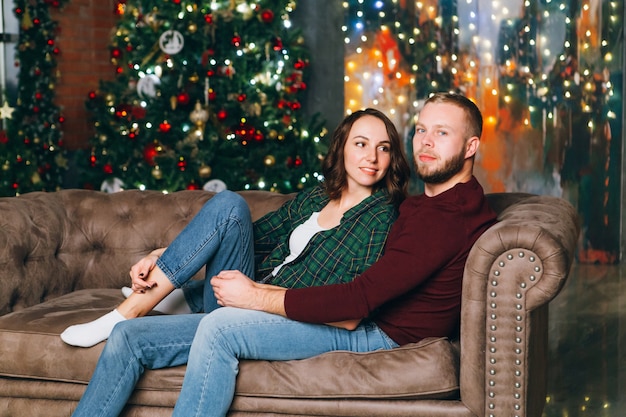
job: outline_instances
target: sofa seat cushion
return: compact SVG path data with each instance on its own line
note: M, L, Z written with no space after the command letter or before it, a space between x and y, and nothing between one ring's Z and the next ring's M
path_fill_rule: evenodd
M333 399L341 398L401 399L424 398L436 399L458 398L458 355L454 346L445 338L433 338L392 350L361 353L338 351L303 360L278 362L264 361L242 361L236 389L238 396L256 397ZM105 343L87 349L68 346L61 341L59 335L67 326L92 320L111 310L122 300L120 289L89 289L79 291L0 317L0 376L23 379L87 384ZM179 391L182 384L185 366L147 372L140 382L138 388L150 391Z
M237 395L244 396L288 398L331 399L361 398L372 399L443 399L458 398L458 358L455 347L445 338L430 338L414 344L410 344L394 349L360 353L344 351L334 351L307 359L280 362L264 361L243 361L240 366L240 375L256 375L252 378L242 377L237 380Z

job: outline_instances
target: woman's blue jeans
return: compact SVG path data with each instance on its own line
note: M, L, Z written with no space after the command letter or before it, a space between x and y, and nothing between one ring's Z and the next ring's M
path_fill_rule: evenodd
M204 286L204 281L189 281L201 268L206 267L206 277L209 279L223 270L237 270L254 279L254 245L253 228L249 208L245 200L239 195L230 191L222 191L207 201L196 215L170 245L157 261L157 265L165 274L176 288L183 288L186 299L193 312L209 312L218 307L209 284Z
M354 332L324 325L302 323L269 313L225 307L219 308L208 314L199 314L147 317L120 322L114 329L106 344L90 383L75 412L74 417L118 416L121 412L145 369L154 369L188 364L181 392L173 413L174 417L215 416L225 416L233 399L239 360L245 359L272 360L303 359L329 351L340 350L363 352L398 347L395 343L372 322L364 322Z
M398 346L373 323L364 323L352 332L325 325L305 324L267 313L233 308L218 308L211 286L205 284L202 304L205 314L146 317L124 321L115 327L106 344L91 380L73 415L77 417L116 416L120 414L144 370L176 366L188 363L182 390L174 412L174 416L225 416L233 397L239 359L287 360L307 358L327 351L346 350L362 352ZM208 278L224 269L237 269L252 277L254 265L252 225L248 206L240 196L225 190L209 200L201 210L161 256L157 263L176 287L181 287L198 271L206 265Z

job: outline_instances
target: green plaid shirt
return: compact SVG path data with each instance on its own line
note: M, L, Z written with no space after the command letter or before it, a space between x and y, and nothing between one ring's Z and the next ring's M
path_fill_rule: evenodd
M298 258L282 267L268 283L288 288L316 286L350 281L370 266L382 255L387 237L391 227L397 216L397 212L389 201L386 191L379 191L345 213L338 227L317 233L309 242ZM292 200L286 203L276 211L269 213L254 223L255 249L257 260L256 278L260 280L270 274L275 267L281 264L289 253L289 238L292 231L307 220L313 212L318 212L328 203L329 199L322 187L318 186L310 191L300 193Z

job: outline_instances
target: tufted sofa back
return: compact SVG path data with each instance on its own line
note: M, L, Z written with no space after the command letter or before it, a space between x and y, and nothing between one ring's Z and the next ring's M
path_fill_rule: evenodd
M183 191L164 195L162 192L131 190L110 194L86 190L64 190L51 193L35 192L16 197L0 198L0 314L30 306L78 289L89 288L118 288L129 283L128 271L131 265L155 248L167 246L213 194L202 191ZM278 207L292 196L256 191L240 192L250 205L253 220Z

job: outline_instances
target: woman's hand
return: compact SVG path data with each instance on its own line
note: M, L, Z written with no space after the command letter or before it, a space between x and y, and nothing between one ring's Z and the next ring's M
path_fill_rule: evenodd
M130 270L131 283L131 287L135 292L142 293L152 288L156 283L149 279L150 272L153 270L156 265L156 261L165 249L156 249L133 265Z

